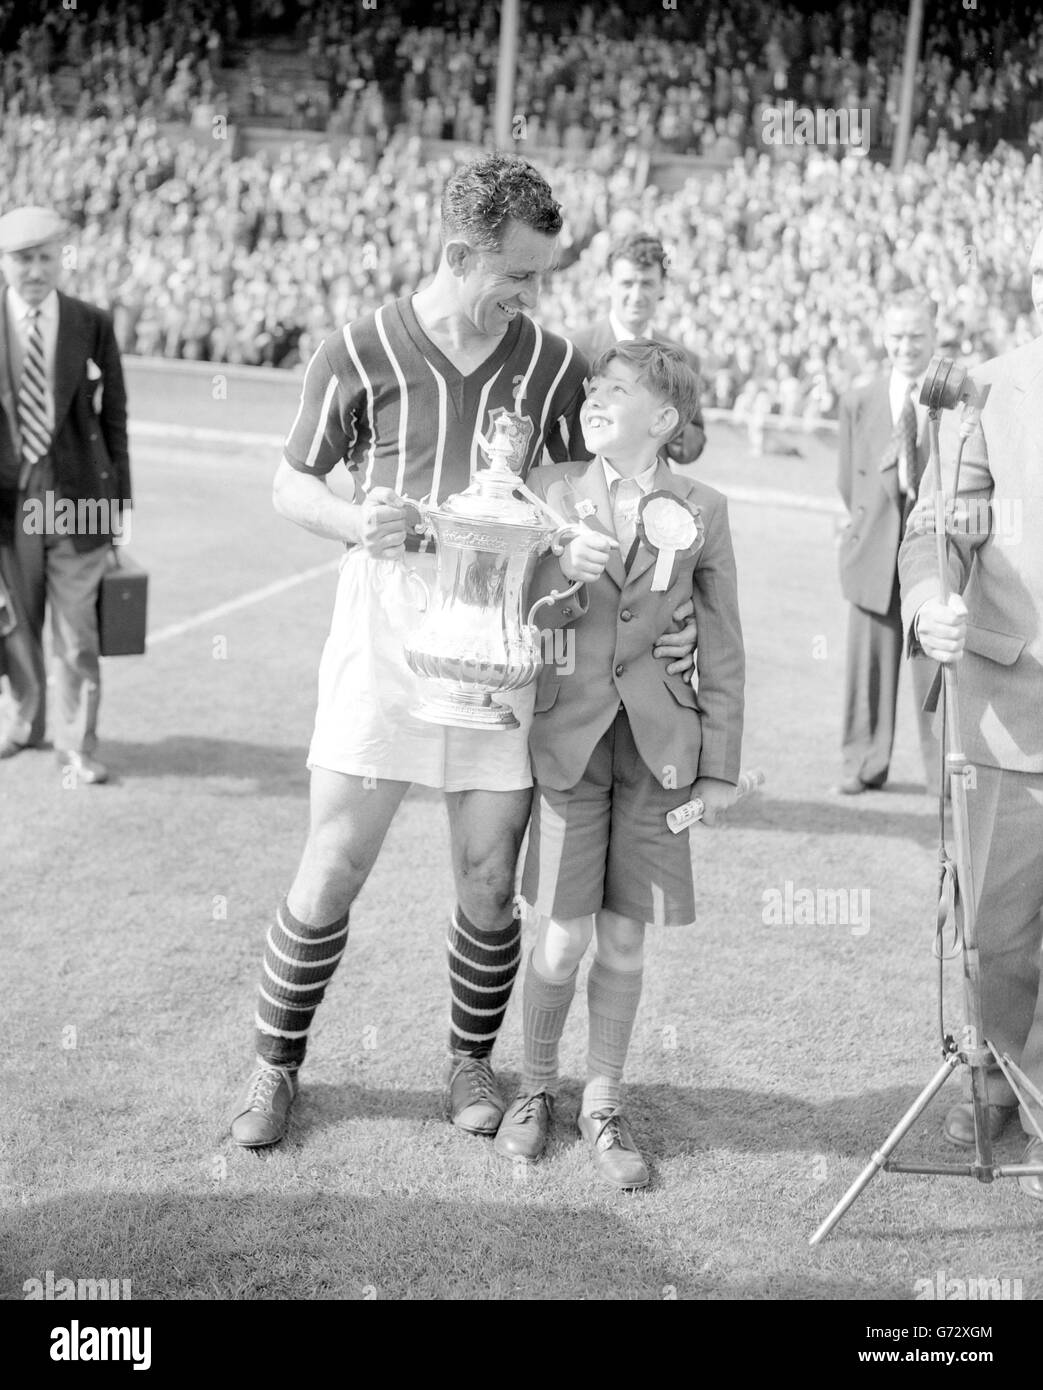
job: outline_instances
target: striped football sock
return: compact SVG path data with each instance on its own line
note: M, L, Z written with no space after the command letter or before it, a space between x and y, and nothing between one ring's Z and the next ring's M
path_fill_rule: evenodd
M452 998L449 1047L454 1052L486 1057L493 1048L508 1002L520 960L521 929L517 920L497 931L483 931L473 925L458 906L451 919L447 940L449 972Z
M621 1079L642 989L642 971L624 972L613 969L595 957L588 976L587 989L589 1026L587 1082L583 1095L582 1111L588 1115L600 1110L617 1107L621 1101Z
M548 981L537 972L530 951L523 983L523 1010L524 1064L521 1085L522 1092L530 1095L545 1091L554 1095L557 1086L559 1062L559 1044L575 992L578 970L562 982Z
M345 950L348 936L348 913L329 925L317 927L300 922L291 914L284 899L267 937L255 1019L258 1055L275 1066L298 1067L305 1055L309 1030L316 1010Z

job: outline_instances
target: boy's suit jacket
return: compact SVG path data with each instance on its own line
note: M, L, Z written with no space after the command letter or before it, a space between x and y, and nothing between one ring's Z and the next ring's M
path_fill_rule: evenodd
M58 495L75 503L81 499L106 499L127 504L132 500L126 421L126 397L120 357L110 317L103 310L58 291L59 317L54 371L55 427L50 450L53 460ZM9 343L5 288L0 281L0 543L12 541L17 503L20 462L20 442L17 414L17 393ZM87 551L112 542L107 534L83 534L72 537L77 551ZM92 360L100 375L92 380L87 363ZM95 414L93 400L100 388L100 410Z
M655 555L640 543L628 572L616 549L600 579L536 618L543 627L570 626L574 669L568 673L570 647L562 664L545 663L539 678L530 744L536 777L542 784L563 791L579 782L596 745L624 704L641 757L662 786L685 789L700 776L736 783L739 777L745 665L734 562L725 497L707 485L679 477L660 461L653 489L670 491L693 508L700 507L705 539L695 556L678 557L665 592L651 591ZM612 510L603 465L597 460L533 469L527 483L569 520L575 519L577 502L588 501L596 510L583 523L614 536ZM698 625L697 690L687 676L667 674L667 662L652 656L653 644L669 628L674 610L690 596ZM556 556L547 553L539 562L530 592L534 599L566 587Z
M969 613L965 658L957 665L962 736L968 761L1021 772L1043 772L1043 337L983 364L971 374L975 384L990 386L980 425L967 441L962 461L959 492L966 511L950 522L949 570L952 589L962 594ZM939 596L930 471L928 471L899 556L903 620L908 630L924 600ZM947 497L951 492L959 411L945 411L941 423L941 452Z

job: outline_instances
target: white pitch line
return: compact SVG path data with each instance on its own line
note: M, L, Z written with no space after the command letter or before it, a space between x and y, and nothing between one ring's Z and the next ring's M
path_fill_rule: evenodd
M211 443L228 446L245 446L281 450L285 442L284 436L204 427L183 427L144 421L131 421L129 427L131 437L138 435L145 439L183 440L194 443ZM731 500L744 503L837 515L846 514L840 499L795 493L784 490L726 483L714 485ZM682 476L688 476L687 468Z
M778 507L829 514L843 515L847 512L839 498L835 499L766 488L737 486L730 484L723 484L718 487L730 500L757 505Z
M285 592L304 583L339 569L342 560L337 559L284 578L207 610L185 621L169 625L147 635L148 647L167 641L210 623L217 619Z
M236 431L207 427L196 427L131 420L128 427L131 438L158 439L175 443L181 440L193 443L211 443L229 446L247 446L282 450L286 436L256 432Z

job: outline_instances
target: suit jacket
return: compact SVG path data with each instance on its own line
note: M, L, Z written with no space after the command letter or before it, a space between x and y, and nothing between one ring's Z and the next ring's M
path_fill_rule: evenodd
M51 446L57 493L74 504L81 499L128 505L132 499L126 421L126 395L120 358L110 316L98 308L58 292L59 316L54 372L55 426ZM0 541L11 541L18 501L17 487L20 464L20 438L17 416L17 391L8 336L5 289L0 284ZM111 543L109 534L86 534L86 528L97 509L84 508L84 533L72 536L76 550L86 551ZM97 379L89 378L87 361L92 361L100 374ZM100 392L98 410L93 402Z
M850 516L840 544L839 565L842 593L849 602L878 615L888 614L894 588L906 503L899 489L898 466L890 446L894 432L889 395L890 371L842 398L839 414L838 489ZM921 462L925 461L929 445L926 430L918 450Z
M689 463L698 458L704 448L706 437L701 406L697 406L696 414L681 434L664 449L671 462ZM589 327L568 335L577 348L587 357L591 366L601 354L617 342L610 320L606 318L596 321ZM699 377L701 368L699 358L682 344L661 334L645 333L655 342L676 348L683 353L690 367Z
M623 703L642 759L662 786L684 788L702 776L737 783L743 723L745 661L738 604L735 566L724 495L706 485L677 476L660 460L653 485L701 508L706 539L695 555L677 558L666 591L651 591L655 555L641 543L627 572L617 550L598 582L583 587L575 599L562 600L540 623L549 628L564 624L576 634L560 664L545 664L539 678L530 746L536 778L549 788L566 789L578 783L597 744ZM530 474L529 485L568 519L577 517L576 504L586 499L597 509L585 523L614 536L611 504L602 464L598 461L541 467ZM669 629L675 608L690 596L698 625L697 690L687 676L667 674L667 663L651 654L656 640ZM557 558L549 553L539 561L530 592L535 599L565 586ZM567 671L570 647L575 657L574 670Z
M1043 772L1043 337L992 360L971 373L974 383L991 388L979 425L965 446L959 484L959 508L950 521L949 576L952 590L962 593L969 612L966 654L957 666L962 739L969 761L1019 771ZM903 619L908 631L922 602L939 594L930 473L927 474L899 556ZM950 496L960 413L946 410L942 417L942 458Z

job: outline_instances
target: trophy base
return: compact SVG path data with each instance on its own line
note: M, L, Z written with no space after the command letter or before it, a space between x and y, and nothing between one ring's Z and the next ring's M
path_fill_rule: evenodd
M520 728L519 722L510 707L496 702L486 693L447 692L441 695L436 694L426 695L420 704L411 711L414 717L428 722L455 727L484 730L508 730Z

